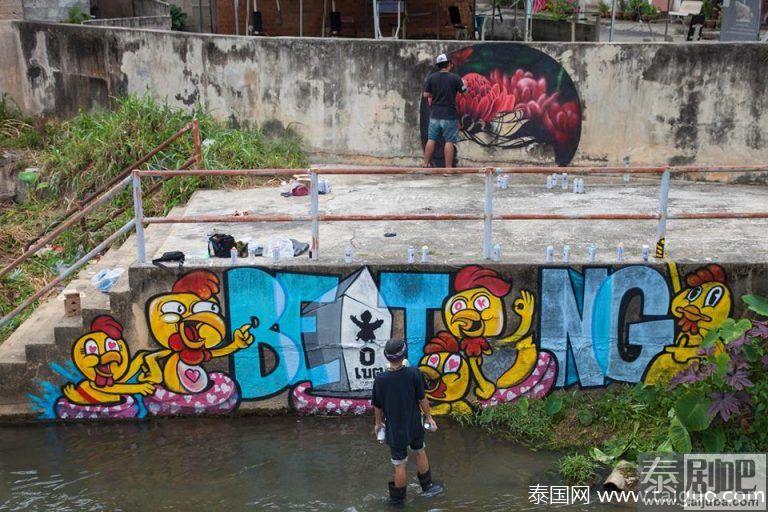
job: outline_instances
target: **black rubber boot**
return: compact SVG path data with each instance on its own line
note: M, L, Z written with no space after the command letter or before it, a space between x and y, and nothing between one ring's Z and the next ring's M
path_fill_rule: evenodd
M422 496L426 497L430 497L438 495L444 491L443 485L439 483L433 482L431 474L431 468L424 473L417 473L418 477L422 490Z
M433 485L431 473L431 467L427 472L423 474L421 473L417 473L419 482L421 486L423 492L427 492Z
M395 487L394 482L388 482L389 489L390 503L393 505L401 505L405 502L407 487Z

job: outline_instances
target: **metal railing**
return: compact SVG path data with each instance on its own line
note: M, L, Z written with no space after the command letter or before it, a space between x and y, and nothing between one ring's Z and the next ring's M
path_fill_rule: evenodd
M81 221L94 209L112 199L133 181L131 173L185 134L191 131L193 135L194 154L180 166L179 170L173 171L183 173L193 165L198 168L202 167L202 147L198 120L195 119L160 144L151 151L121 171L107 183L66 211L62 219L53 224L50 232L40 236L29 245L24 252L0 270L0 279L23 263L77 222ZM70 266L56 278L45 285L0 319L0 327L5 325L21 312L101 253L122 236L130 232L137 224L134 217ZM164 179L148 188L147 194L151 195L159 189ZM126 209L117 210L112 218L121 215ZM97 229L101 228L107 222L103 222Z
M657 220L655 258L665 258L666 227L669 220L695 219L767 219L768 212L709 212L668 214L671 174L707 173L767 172L768 166L748 166L732 166L584 167L502 167L456 168L372 167L365 168L340 166L326 168L286 169L194 170L186 171L134 170L132 174L136 225L137 258L140 263L147 262L143 224L288 222L299 221L311 223L310 260L319 259L319 222L372 221L415 221L422 220L445 221L483 221L483 258L490 259L493 245L492 221L500 220ZM277 214L197 215L173 217L144 217L140 178L154 176L292 176L304 170L310 177L310 201L308 214ZM563 172L571 175L632 174L661 175L658 212L650 214L564 214L494 213L493 204L494 177L501 174L547 174ZM484 175L484 213L470 214L435 213L423 214L324 214L319 211L318 175Z

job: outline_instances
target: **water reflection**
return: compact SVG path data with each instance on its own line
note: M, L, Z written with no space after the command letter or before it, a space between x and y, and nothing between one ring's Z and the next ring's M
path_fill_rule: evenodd
M222 510L362 511L390 510L386 503L386 483L390 473L387 449L373 440L369 418L342 418L251 417L228 419L181 419L135 423L0 427L0 510L112 511L199 510L213 511ZM420 499L414 471L406 510L537 510L527 500L528 484L552 483L551 470L555 457L546 453L534 452L443 421L441 430L426 439L436 478L446 482L446 495L430 500Z

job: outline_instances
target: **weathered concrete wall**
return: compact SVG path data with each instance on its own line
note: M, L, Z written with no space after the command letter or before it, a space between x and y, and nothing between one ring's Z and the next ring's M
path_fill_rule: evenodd
M247 267L202 268L175 275L153 267L130 269L130 300L113 300L109 318L101 312L85 311L83 328L65 327L56 330L56 350L43 355L24 377L9 378L0 364L0 399L31 391L34 405L47 418L129 418L143 415L218 414L237 410L291 408L304 413L369 413L369 395L374 375L384 370L383 347L388 339L408 339L408 360L424 373L436 414L468 411L471 406L487 406L524 397L541 398L557 387L604 387L613 382L658 383L696 360L703 337L730 316L746 314L742 294L768 294L768 267L762 264L672 264L664 265L517 265L457 266L434 265L318 266L291 264L282 268ZM136 384L124 391L103 391L110 383L94 374L94 357L116 350L126 365L113 367L115 383L127 380L127 360L142 351L146 369L139 380L157 383L158 387ZM140 399L147 405L144 414L134 404Z
M88 20L84 23L88 25L146 29L167 30L171 30L172 24L172 19L170 15L161 15L159 16L135 16L123 18L108 18Z
M22 0L23 6L23 14L25 20L59 22L68 20L69 10L74 7L78 7L86 14L90 13L90 4L89 0Z
M15 71L0 77L0 89L8 90L21 80L24 92L20 100L28 113L67 116L82 108L107 104L109 96L150 91L176 105L189 108L204 102L217 117L247 124L276 120L299 131L317 160L414 162L420 153L419 118L421 86L436 53L459 50L468 43L431 41L391 41L229 37L17 22L4 28L1 38L18 41L21 58ZM577 96L575 139L578 145L571 163L620 162L628 155L633 164L715 164L764 162L768 156L764 134L768 132L768 88L764 87L763 72L768 61L768 46L758 43L720 44L591 44L538 43L531 47L547 55L572 78ZM554 162L551 146L541 142L515 149L464 142L458 144L462 162ZM508 55L513 67L523 47L514 43L497 43L493 55ZM564 76L558 71L554 76L557 83Z
M0 20L11 19L23 19L23 8L21 0L0 0Z

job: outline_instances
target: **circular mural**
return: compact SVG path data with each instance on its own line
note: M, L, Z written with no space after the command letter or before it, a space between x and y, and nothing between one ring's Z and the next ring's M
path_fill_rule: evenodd
M460 141L470 141L484 147L508 149L521 148L534 144L548 145L552 147L557 165L567 165L573 157L578 146L581 130L581 104L574 83L563 67L553 58L540 51L521 44L499 43L482 43L449 54L455 72L463 78L467 88L467 93L456 95L460 127ZM421 98L420 125L422 146L426 144L430 108L426 100ZM442 167L442 144L438 144L433 163Z

